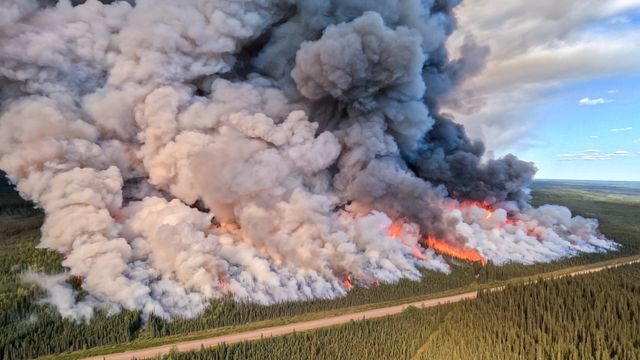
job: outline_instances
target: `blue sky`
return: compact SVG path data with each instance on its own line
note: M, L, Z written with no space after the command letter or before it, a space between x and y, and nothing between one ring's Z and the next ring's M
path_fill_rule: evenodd
M601 78L582 83L578 83L559 90L531 108L530 116L535 123L530 134L523 139L531 145L525 150L514 149L518 156L536 163L539 170L537 178L609 180L640 180L640 73Z
M476 76L467 80L450 97L442 108L466 127L470 136L484 141L491 155L499 156L510 152L525 160L535 162L539 170L536 178L559 179L619 180L640 181L640 0L536 0L513 0L497 3L491 0L464 0L457 13L459 26L447 45L454 58L457 49L470 34L480 46L489 46L490 53L483 71Z

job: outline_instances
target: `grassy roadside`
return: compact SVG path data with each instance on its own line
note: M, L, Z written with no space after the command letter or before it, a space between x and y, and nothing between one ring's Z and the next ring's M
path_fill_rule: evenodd
M215 329L204 331L160 338L146 339L141 339L131 342L79 351L54 355L40 358L53 360L72 359L78 359L91 356L104 355L127 351L177 343L185 341L196 340L265 328L347 314L355 313L363 311L443 297L474 291L483 290L517 284L525 283L541 279L557 278L572 273L603 267L607 267L636 261L640 261L640 255L635 255L584 265L570 267L555 271L501 281L496 281L482 284L474 283L464 287L427 295L365 305L345 308L329 311L318 312L295 316Z

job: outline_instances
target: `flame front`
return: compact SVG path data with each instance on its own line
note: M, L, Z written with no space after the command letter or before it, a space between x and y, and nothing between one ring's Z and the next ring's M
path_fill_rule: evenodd
M426 240L426 245L440 253L460 259L473 262L480 262L485 266L487 261L474 249L466 247L461 247L453 245L443 240L439 240L433 236L428 236Z

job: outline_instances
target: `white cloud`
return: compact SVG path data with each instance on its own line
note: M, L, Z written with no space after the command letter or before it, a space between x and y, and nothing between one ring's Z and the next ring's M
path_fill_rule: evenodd
M597 139L600 137L596 135L591 135L590 138L593 139Z
M633 156L635 155L631 152L623 150L617 150L619 151L615 151L609 155L616 157L626 157Z
M620 91L616 89L610 89L612 90L608 90L607 93L610 94L616 94Z
M617 25L620 24L628 24L632 21L631 20L628 16L619 16L611 19L610 23L613 24Z
M633 142L635 144L640 144L640 138L636 139L634 139Z
M443 107L468 129L471 136L485 140L489 149L500 149L511 148L522 141L536 121L529 113L529 109L563 86L602 77L640 71L640 28L611 24L611 20L617 17L623 17L640 8L640 0L563 0L517 0L496 2L488 0L465 0L457 11L459 27L450 40L448 46L454 58L458 48L468 34L474 35L480 45L489 45L491 50L485 70L476 77L468 80L454 93Z
M579 105L598 105L612 102L613 100L601 98L598 98L592 99L588 97L585 97L579 100Z
M614 128L610 129L610 131L616 133L621 132L625 132L630 131L634 128L630 127L626 127L622 128Z
M609 153L605 153L599 150L595 149L586 149L586 150L578 152L557 154L558 158L563 161L584 160L590 161L599 160L608 160L616 158L631 157L636 156L636 154L625 150L619 150Z

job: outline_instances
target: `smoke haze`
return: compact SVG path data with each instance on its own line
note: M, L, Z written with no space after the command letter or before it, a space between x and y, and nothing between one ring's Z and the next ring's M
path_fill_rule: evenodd
M343 296L349 291L345 278L359 285L420 278L420 267L449 273L450 268L435 243L469 251L494 264L547 262L581 253L615 249L616 245L599 234L596 220L573 217L568 209L556 206L530 207L526 188L536 171L533 165L510 155L500 159L484 159L484 144L469 140L462 127L439 113L438 99L481 69L490 50L466 38L457 59L449 59L444 43L456 26L452 11L459 1L434 0L382 1L377 2L316 0L192 1L149 0L81 3L13 0L0 3L0 166L24 197L35 202L46 214L40 246L61 252L70 274L80 277L88 296L78 304L61 276L25 275L50 291L49 301L65 316L88 319L96 307L137 309L167 318L197 316L211 300L226 296L262 304Z

